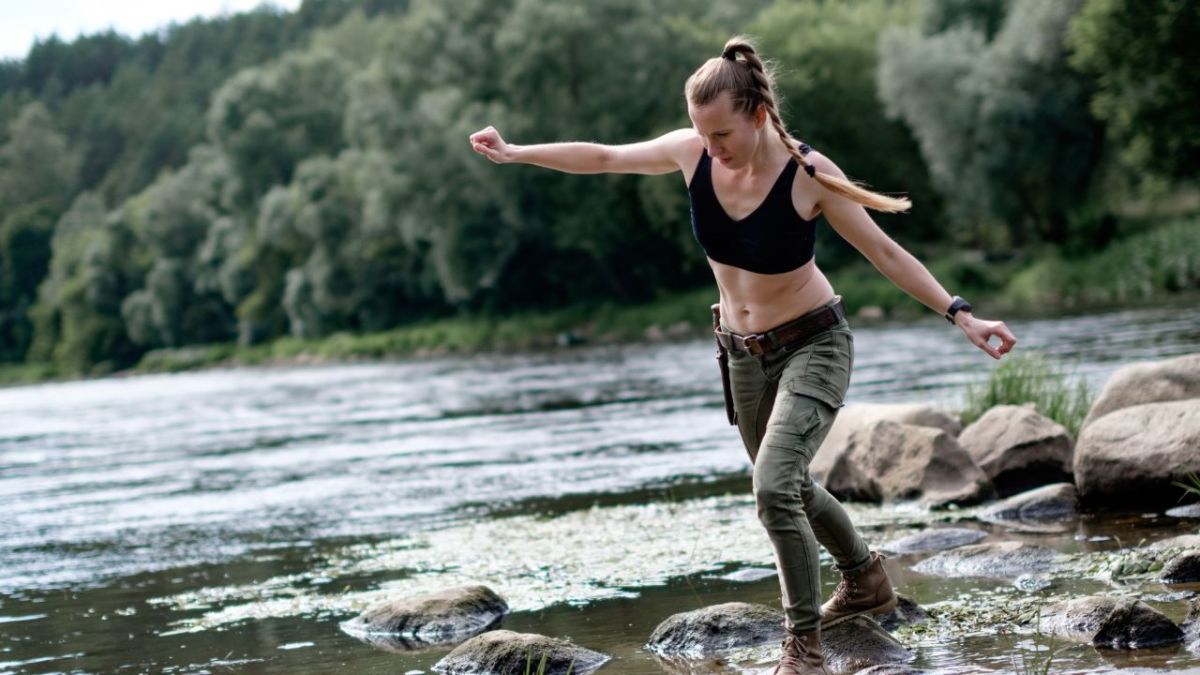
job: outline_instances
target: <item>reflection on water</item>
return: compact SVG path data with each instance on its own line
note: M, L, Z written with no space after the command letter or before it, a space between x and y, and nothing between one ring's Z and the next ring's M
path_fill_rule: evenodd
M733 493L735 503L748 491L745 454L724 420L711 343L699 342L577 349L551 353L322 367L246 369L124 378L0 389L0 672L163 670L173 672L294 670L302 662L318 672L350 659L358 672L395 668L398 662L338 634L335 621L345 617L347 598L400 585L411 571L385 566L338 566L358 546L391 546L506 518L532 518L528 538L539 537L537 514L586 508L596 501L618 509ZM757 553L703 550L691 559L663 550L673 561L666 575L619 580L584 611L565 605L513 615L504 626L570 636L619 652L626 640L631 660L656 622L695 593L707 603L726 594L775 604L778 591L772 579L745 584L699 576L717 562L735 560L762 565L770 556L750 514L740 531ZM863 328L856 332L857 357L849 402L931 400L950 407L960 404L964 383L983 377L992 362L946 325L932 319L919 325ZM1123 363L1193 352L1200 343L1200 315L1176 310L1144 311L1012 324L1023 350L1038 350L1070 365L1096 388ZM246 602L245 592L265 593L264 603L296 602L298 608L204 632L162 635ZM186 597L231 588L251 589L203 607L148 599ZM431 587L447 581L456 560L444 560L446 578L424 568ZM656 596L663 611L643 609ZM688 526L704 534L703 517ZM557 598L585 602L588 595Z

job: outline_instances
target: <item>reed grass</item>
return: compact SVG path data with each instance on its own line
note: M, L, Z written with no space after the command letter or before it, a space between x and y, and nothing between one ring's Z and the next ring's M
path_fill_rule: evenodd
M987 410L996 405L1022 405L1032 403L1038 412L1064 426L1073 436L1077 435L1092 402L1092 396L1083 377L1071 377L1064 369L1053 365L1043 356L1034 354L1007 357L993 369L985 381L968 385L966 393L966 404L962 414L963 424L969 424L981 417Z

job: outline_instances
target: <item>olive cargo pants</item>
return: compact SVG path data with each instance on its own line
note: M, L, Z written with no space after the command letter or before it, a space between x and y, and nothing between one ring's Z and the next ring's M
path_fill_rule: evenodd
M753 465L753 485L758 515L774 547L788 628L797 634L818 629L821 598L818 541L830 552L840 572L856 572L870 564L869 550L840 503L809 476L809 465L843 404L853 360L853 337L845 319L827 330L763 356L754 356L742 351L729 352L732 393L741 436Z

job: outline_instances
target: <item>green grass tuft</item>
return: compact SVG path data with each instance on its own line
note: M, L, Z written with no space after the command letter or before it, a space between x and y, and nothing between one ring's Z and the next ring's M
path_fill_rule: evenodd
M1019 405L1033 403L1038 412L1064 426L1073 436L1077 435L1092 402L1092 396L1083 378L1072 378L1063 370L1051 364L1041 355L1009 356L993 369L986 381L967 386L966 403L962 416L964 425L972 423L992 407L998 405Z

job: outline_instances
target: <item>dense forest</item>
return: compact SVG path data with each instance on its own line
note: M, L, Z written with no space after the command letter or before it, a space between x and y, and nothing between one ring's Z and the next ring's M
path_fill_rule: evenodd
M470 152L467 134L492 123L516 143L560 140L635 141L689 124L681 93L684 79L734 33L749 33L775 62L785 118L794 134L831 156L851 175L882 191L908 193L916 205L911 214L877 218L891 235L917 251L943 252L956 283L986 277L990 262L1022 261L1010 283L1036 301L1049 292L1092 289L1094 276L1112 277L1113 250L1140 250L1120 297L1135 298L1143 285L1172 292L1200 286L1197 183L1200 167L1200 3L1171 0L891 0L653 0L306 0L295 13L266 8L215 20L197 20L136 38L109 33L39 42L20 60L0 62L0 362L51 362L59 373L102 373L134 364L150 349L217 342L260 343L282 336L319 337L342 331L378 331L436 315L495 315L605 297L631 302L704 284L709 273L688 229L688 203L679 177L573 176L527 167L496 167ZM827 269L860 265L852 251L826 237L818 253Z

